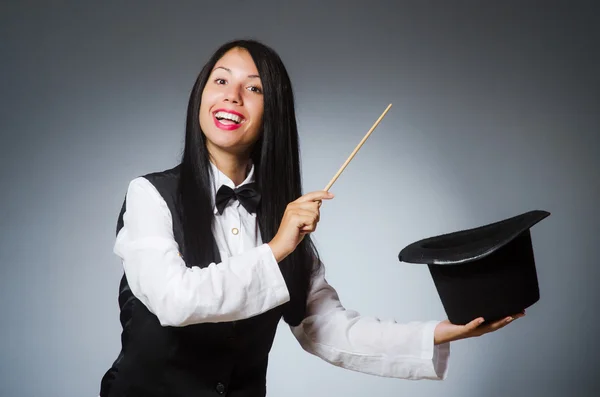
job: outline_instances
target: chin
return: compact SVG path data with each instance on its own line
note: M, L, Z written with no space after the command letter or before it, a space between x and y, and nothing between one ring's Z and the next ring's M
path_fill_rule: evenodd
M234 154L239 154L243 153L247 150L250 145L241 141L238 139L222 139L225 137L211 137L207 135L207 145L209 148L212 147L220 151L229 153Z

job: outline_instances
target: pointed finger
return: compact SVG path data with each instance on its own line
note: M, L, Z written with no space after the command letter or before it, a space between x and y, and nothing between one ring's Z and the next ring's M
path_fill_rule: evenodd
M329 200L333 198L334 194L330 192L324 191L314 191L316 192L311 192L304 195L298 198L295 202L319 201L325 200Z

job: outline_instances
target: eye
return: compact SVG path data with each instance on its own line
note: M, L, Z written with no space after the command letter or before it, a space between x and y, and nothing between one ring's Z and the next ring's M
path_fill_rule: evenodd
M252 86L248 87L249 90L260 94L262 93L262 89L260 87L256 86Z
M217 78L213 81L217 84L221 85L226 84L226 80L221 78Z

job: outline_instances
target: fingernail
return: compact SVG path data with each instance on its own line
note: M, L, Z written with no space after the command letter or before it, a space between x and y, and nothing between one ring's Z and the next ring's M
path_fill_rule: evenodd
M509 318L505 321L508 322L510 322L515 318L511 317L507 317Z

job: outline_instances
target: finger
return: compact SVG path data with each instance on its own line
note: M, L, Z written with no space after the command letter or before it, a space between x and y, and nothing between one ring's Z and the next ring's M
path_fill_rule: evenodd
M313 225L308 225L302 226L299 230L300 234L308 234L313 233L315 232L317 228L316 224L311 224Z
M482 317L479 317L468 323L464 326L464 328L466 332L470 332L475 330L486 320Z
M314 217L315 221L318 221L320 217L320 213L319 211L312 208L306 208L296 207L290 212L293 214L303 216L310 216Z
M513 317L509 316L507 317L493 322L486 327L485 328L484 332L486 333L496 331L502 328L507 325L511 322L513 321Z
M298 203L300 202L326 200L334 198L334 197L333 193L325 191L314 191L316 192L311 192L306 194L294 201Z
M464 325L454 325L454 334L453 338L457 340L473 336L477 334L479 327L484 321L483 317L479 317Z
M311 222L307 224L305 224L302 228L303 231L308 231L308 228L312 228L311 229L310 231L314 231L316 228L319 220L314 218L311 218Z
M506 325L519 318L521 318L525 316L525 312L523 310L523 312L515 314L511 316L508 316L491 324L492 326L501 328L501 327Z
M305 201L303 202L296 202L292 204L291 203L291 208L296 209L300 208L303 209L312 211L317 212L319 211L319 202L311 201Z
M294 223L299 229L308 228L313 228L316 223L316 218L314 214L308 211L298 210L294 215L293 219Z
M503 323L500 325L504 326L507 325L515 320L516 320L525 316L525 314L523 313L520 313L510 316L507 317L502 320L499 321L499 323Z
M293 214L309 215L310 214L315 217L316 222L320 222L320 212L318 208L316 203L312 202L307 202L303 203L297 203L293 205L289 211Z
M300 228L300 232L305 234L309 233L313 233L315 232L317 228L317 224L315 224L308 226L302 226L304 227Z

